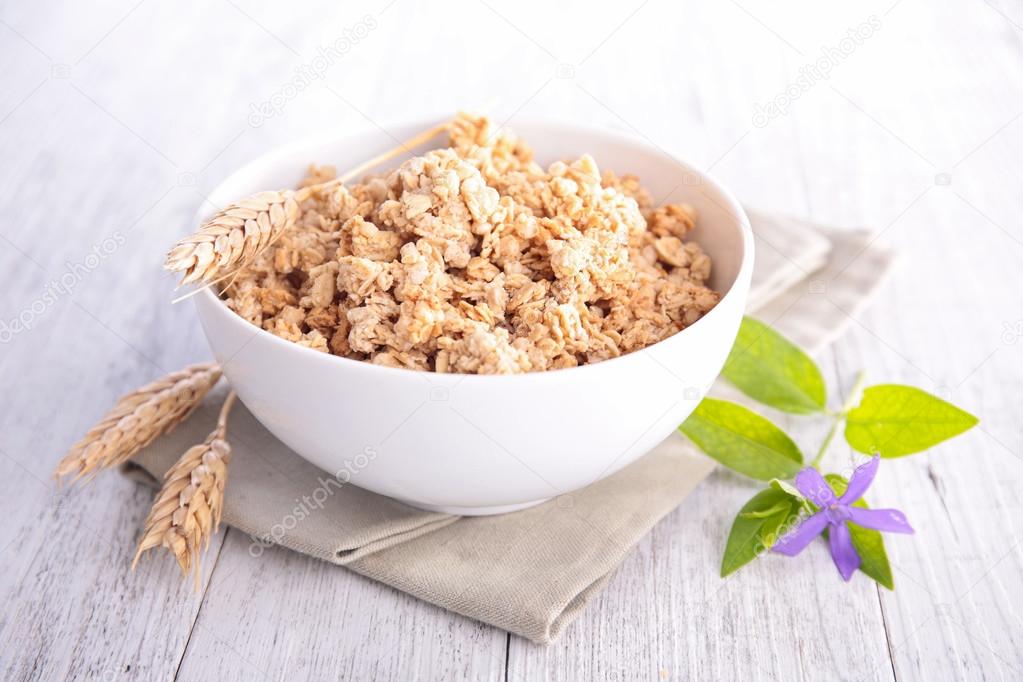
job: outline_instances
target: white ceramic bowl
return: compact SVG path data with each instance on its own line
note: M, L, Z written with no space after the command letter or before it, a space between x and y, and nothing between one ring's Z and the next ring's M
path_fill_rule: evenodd
M208 290L194 298L213 353L245 405L277 437L313 464L354 484L425 509L472 515L499 513L519 509L580 488L617 471L656 446L692 412L719 373L735 337L746 302L753 263L753 240L747 217L732 195L707 176L630 137L561 123L516 120L513 129L533 146L541 165L589 152L601 168L639 175L658 201L690 202L699 214L693 236L713 259L712 285L724 294L718 306L692 326L652 347L604 362L562 370L507 376L447 375L376 366L303 348L258 329L233 313ZM294 186L310 162L333 164L340 169L349 168L388 149L393 143L374 130L362 134L316 137L269 153L230 176L211 193L210 200L218 206L259 190ZM406 139L436 123L429 121L391 129L397 138Z

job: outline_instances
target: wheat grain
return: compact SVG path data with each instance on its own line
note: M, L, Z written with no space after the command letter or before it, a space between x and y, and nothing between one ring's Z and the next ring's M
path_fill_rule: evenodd
M197 232L181 240L168 254L164 266L167 270L184 273L181 284L197 281L210 281L219 274L249 260L293 225L299 215L299 205L311 192L310 187L299 190L267 191L258 193L231 205L220 211L202 225Z
M75 443L54 471L57 479L74 474L74 481L124 462L159 436L169 431L190 415L221 376L220 367L212 362L193 365L172 373L120 398L110 412L79 441Z
M165 475L165 482L156 499L145 524L145 528L132 564L133 570L144 552L158 546L166 547L174 556L184 575L194 571L196 587L200 586L200 553L208 548L212 536L219 528L231 449L226 439L228 415L237 395L232 390L224 401L216 427L203 443L190 447Z

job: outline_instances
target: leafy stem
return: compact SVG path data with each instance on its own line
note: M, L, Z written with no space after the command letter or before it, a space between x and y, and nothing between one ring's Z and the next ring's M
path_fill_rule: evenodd
M979 422L975 416L914 386L882 384L864 388L864 373L860 371L842 405L834 411L827 408L827 388L821 371L804 351L764 323L746 317L721 375L748 397L768 407L796 415L817 415L830 421L830 428L810 464L793 439L769 419L738 403L706 397L678 429L699 448L728 469L769 484L745 504L733 523L722 560L721 575L726 576L774 548L781 538L792 536L779 551L792 557L823 530L833 548L833 555L844 579L851 577L852 556L859 570L891 590L894 582L880 530L911 532L900 511L888 509L870 510L861 498L881 459L916 454L969 430ZM833 472L822 476L821 463L842 426L845 440L855 451L873 456L871 462L858 467L849 480ZM849 520L821 517L821 494L846 510ZM853 501L842 502L840 496L852 489Z
M821 461L838 431L845 421L846 416L853 407L858 399L865 382L865 371L861 370L857 374L850 392L847 397L840 410L835 416L833 423L810 466L818 468Z

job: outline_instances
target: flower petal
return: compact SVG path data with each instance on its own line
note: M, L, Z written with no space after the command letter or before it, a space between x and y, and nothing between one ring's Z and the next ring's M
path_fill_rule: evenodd
M831 554L835 564L844 580L849 581L853 573L859 568L861 560L852 543L849 530L845 523L840 523L829 528L829 539Z
M860 499L871 484L877 472L879 464L880 457L875 455L870 461L856 468L851 476L846 490L838 500L843 504L851 504Z
M886 532L909 533L915 533L913 529L902 512L895 509L868 509L856 507L849 507L850 521L862 527Z
M834 493L821 474L814 467L809 467L800 471L795 478L795 484L801 493L817 506L822 507L829 506L837 501Z
M803 520L796 528L781 536L773 547L772 551L789 556L796 556L815 538L822 532L827 525L827 519L824 513L820 512Z

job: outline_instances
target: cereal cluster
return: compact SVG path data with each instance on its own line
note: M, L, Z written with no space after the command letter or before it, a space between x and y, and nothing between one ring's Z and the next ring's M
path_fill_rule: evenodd
M528 146L509 132L494 132L485 118L462 114L449 125L450 146L412 158L387 175L367 177L359 184L315 190L301 205L298 222L238 275L223 294L229 307L252 323L280 337L312 349L387 366L450 373L508 374L571 367L613 358L663 340L695 322L718 302L720 295L706 286L712 262L696 243L685 240L696 219L690 206L674 204L657 207L635 177L601 173L590 155L540 168ZM333 168L312 166L302 186L313 187L334 177Z

